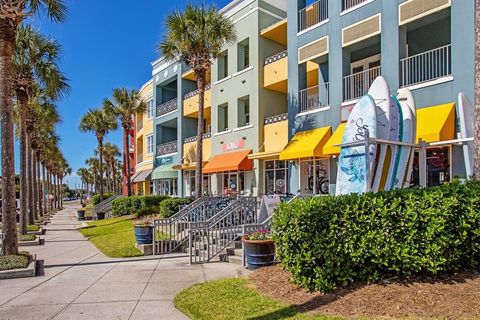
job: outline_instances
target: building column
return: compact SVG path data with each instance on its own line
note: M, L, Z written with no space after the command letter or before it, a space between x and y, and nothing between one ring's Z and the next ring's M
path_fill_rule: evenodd
M406 31L404 27L399 29L398 22L399 7L397 1L383 0L383 9L381 19L381 59L382 75L386 80L389 86L391 95L396 95L397 90L400 86L400 59L406 56Z

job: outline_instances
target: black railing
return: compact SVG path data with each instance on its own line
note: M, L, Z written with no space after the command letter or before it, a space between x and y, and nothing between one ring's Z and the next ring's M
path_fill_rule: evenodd
M184 140L185 145L187 143L189 143L197 141L197 136L194 136L186 138ZM211 133L206 133L202 135L203 139L206 139L211 138Z
M157 156L169 154L176 153L178 149L177 146L177 141L172 141L170 142L169 142L157 145Z
M164 115L177 109L177 98L175 98L171 100L163 103L157 106L157 117L160 116Z

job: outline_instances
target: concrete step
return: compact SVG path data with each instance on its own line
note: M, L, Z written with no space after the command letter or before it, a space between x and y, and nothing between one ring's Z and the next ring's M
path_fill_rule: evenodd
M228 262L234 264L238 265L242 265L242 257L240 256L236 256L236 255L234 256L228 256Z
M227 254L230 256L240 256L241 258L243 251L244 250L237 248L227 248L226 251L227 249Z

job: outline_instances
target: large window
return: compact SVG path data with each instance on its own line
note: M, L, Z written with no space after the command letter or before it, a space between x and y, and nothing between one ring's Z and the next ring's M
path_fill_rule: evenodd
M219 105L218 108L218 132L222 132L228 130L228 103L224 103L226 104Z
M328 175L329 169L329 160L317 159L310 159L306 160L300 160L300 193L305 194L329 194L329 179Z
M248 38L238 43L237 53L238 57L238 71L241 71L249 67L249 40Z
M287 194L288 176L288 165L286 161L275 160L271 161L265 161L265 194Z
M147 103L147 119L151 119L153 118L154 110L154 105L153 100L149 100Z
M185 195L188 196L194 196L195 194L195 173L196 175L195 170L190 170L188 171L184 171L184 179ZM210 195L212 194L211 189L211 175L203 175L203 183L202 190L204 195Z
M220 193L222 190L224 195L239 195L237 194L244 195L251 193L246 187L246 181L248 172L243 171L233 171L229 172L224 172L217 175L220 179Z
M239 99L238 100L238 127L241 127L246 126L250 124L250 105L249 96L246 96Z
M437 147L427 148L427 186L436 186L451 180L451 146L445 147ZM415 186L420 186L419 161L419 156L418 151L415 154L413 165L413 174L411 184Z
M223 51L218 57L218 80L221 80L227 77L228 75L228 50Z
M148 137L147 135L147 153L150 155L154 153L153 140L153 135L149 135Z
M156 193L159 195L173 196L177 196L178 194L178 190L177 179L162 179L158 180L155 180L156 188Z

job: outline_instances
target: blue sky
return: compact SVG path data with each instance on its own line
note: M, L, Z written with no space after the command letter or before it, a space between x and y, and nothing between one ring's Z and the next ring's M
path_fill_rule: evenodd
M101 106L103 99L109 97L113 88L118 87L138 88L151 77L151 62L157 58L156 45L163 35L166 16L175 9L181 9L188 3L213 3L219 8L225 6L230 0L198 1L134 0L68 0L69 16L66 22L60 25L53 24L42 14L33 18L31 23L35 25L45 34L55 38L63 45L62 68L70 80L72 89L68 97L59 103L59 109L63 120L57 131L62 139L61 148L74 171L83 166L85 159L93 155L93 150L96 146L96 140L93 134L84 134L79 131L78 127L81 116L90 108ZM121 145L121 130L109 134L106 140ZM66 179L71 186L79 182L78 178L74 175Z

